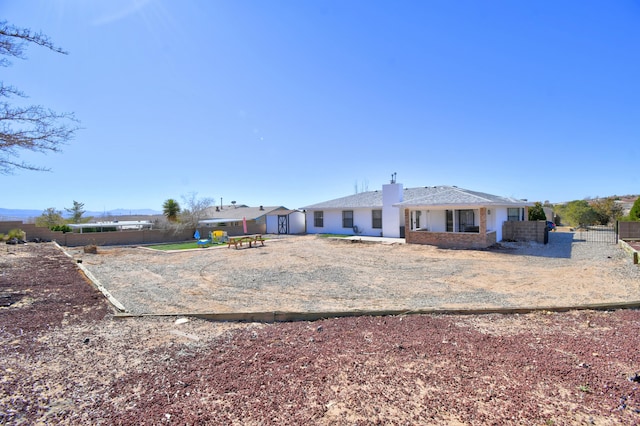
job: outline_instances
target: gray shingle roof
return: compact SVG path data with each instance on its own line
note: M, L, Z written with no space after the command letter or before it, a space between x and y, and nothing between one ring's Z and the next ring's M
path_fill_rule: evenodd
M226 219L238 221L243 219L243 217L249 220L257 219L274 211L280 209L287 210L284 206L279 206L249 207L245 205L241 205L239 206L226 207L221 210L216 211L214 207L208 209L202 217L206 219Z
M320 209L343 208L375 208L377 207L382 208L382 191L368 191L323 202L304 207L302 209Z
M429 187L407 188L403 189L403 201L394 205L402 207L421 206L470 206L503 205L521 206L533 205L526 201L508 197L504 197L465 189L452 186L433 186ZM303 207L309 210L325 209L364 208L383 208L382 191L378 190L360 193Z

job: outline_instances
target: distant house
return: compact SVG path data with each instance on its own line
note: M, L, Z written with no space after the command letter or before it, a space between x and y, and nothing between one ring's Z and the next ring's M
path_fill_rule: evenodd
M252 207L245 205L235 205L220 206L209 208L204 215L205 219L198 221L198 230L201 236L207 236L211 231L220 230L227 232L228 235L259 234L264 234L269 233L267 223L270 216L279 214L288 215L289 210L282 206L266 206Z
M71 231L80 233L95 232L127 231L133 230L151 230L153 227L153 223L149 221L138 221L130 220L126 221L120 220L121 221L115 220L113 221L105 221L76 224L71 224L67 225L73 230Z
M325 233L402 238L408 243L436 245L442 247L471 248L484 248L502 240L502 224L506 221L525 221L528 216L528 209L533 203L512 198L498 196L451 186L430 186L404 189L402 185L393 181L389 184L383 185L382 191L368 191L311 205L305 207L308 233Z

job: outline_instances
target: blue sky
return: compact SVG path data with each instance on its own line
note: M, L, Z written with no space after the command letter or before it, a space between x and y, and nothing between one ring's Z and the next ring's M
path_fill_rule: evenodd
M28 101L61 112L74 112L83 127L60 154L23 153L21 159L53 169L49 173L18 171L13 175L1 175L2 207L37 209L70 207L75 199L94 211L147 208L160 210L164 200L189 194L251 205L280 205L295 208L352 194L358 189L379 190L395 173L403 186L452 185L502 196L557 202L600 196L640 194L640 1L471 1L241 0L219 1L119 0L5 0L0 3L0 16L11 24L47 34L58 45L70 52L63 56L33 45L26 50L27 60L15 60L10 68L1 68L3 83L14 85L29 95Z

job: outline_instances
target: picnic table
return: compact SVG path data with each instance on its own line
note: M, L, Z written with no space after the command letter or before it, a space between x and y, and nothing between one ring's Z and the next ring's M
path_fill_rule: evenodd
M233 244L237 250L238 246L242 247L243 243L248 243L249 247L256 247L259 241L264 247L264 242L265 240L262 235L245 235L243 236L229 237L228 242L228 248L230 248Z

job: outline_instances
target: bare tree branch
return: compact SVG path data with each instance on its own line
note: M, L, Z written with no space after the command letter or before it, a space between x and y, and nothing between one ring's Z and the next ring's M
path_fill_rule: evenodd
M60 151L62 145L72 139L79 127L79 123L73 113L58 113L38 105L22 107L14 106L8 101L13 97L25 98L24 93L12 86L0 82L0 174L10 174L17 169L40 171L48 171L48 168L32 165L18 160L20 151L25 150L44 153ZM57 53L67 54L67 52L54 45L48 37L41 33L33 33L28 29L23 29L12 26L5 21L0 21L0 56L6 56L0 59L0 66L8 66L12 63L5 57L24 59L24 48L31 43L47 48Z

